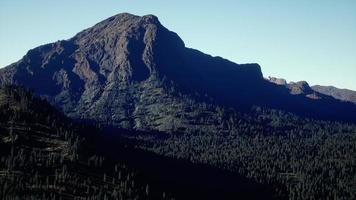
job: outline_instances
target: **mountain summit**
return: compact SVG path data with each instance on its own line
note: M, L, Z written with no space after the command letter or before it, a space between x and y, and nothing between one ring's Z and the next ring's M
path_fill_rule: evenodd
M320 100L311 99L296 95L291 95L286 88L277 86L263 78L260 66L256 64L236 64L220 57L213 57L196 50L185 47L184 43L176 33L170 31L161 25L157 17L150 15L140 16L124 13L109 18L79 33L69 40L64 40L38 47L31 50L19 61L0 70L0 85L13 84L24 85L33 89L36 94L45 97L55 106L62 109L66 115L76 119L82 119L127 128L167 131L174 127L183 128L194 123L190 119L201 115L185 107L193 102L203 102L219 106L245 110L255 105L286 110L313 117L332 118L346 120L355 119L356 107L351 104L343 103L330 98L324 98Z

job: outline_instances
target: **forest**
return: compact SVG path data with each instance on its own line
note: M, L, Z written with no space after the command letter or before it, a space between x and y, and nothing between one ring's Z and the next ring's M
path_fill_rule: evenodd
M171 158L135 148L136 140L121 137L125 134L140 135L145 133L116 129L114 135L99 126L82 125L71 120L55 109L45 100L33 96L32 92L22 87L14 86L6 86L0 90L0 176L0 198L5 200L20 199L215 199L219 198L228 199L244 198L257 199L263 197L267 199L284 198L275 194L273 188L269 185L260 183L250 178L205 164L197 164L185 159Z
M191 110L199 117L193 118L195 124L200 124L202 128L198 131L189 127L184 131L192 134L184 134L175 129L169 137L162 137L158 134L150 135L126 136L138 141L136 146L163 155L179 159L186 159L193 163L203 163L238 174L264 184L273 185L275 194L281 197L286 197L290 199L356 199L356 124L334 121L325 121L302 117L284 111L260 107L254 107L246 112L238 112L232 108L228 109L207 103L192 102L184 104L186 110ZM205 125L212 122L217 123L211 129ZM201 114L205 112L217 113L217 115ZM216 131L215 127L220 127L220 131Z
M248 113L240 113L232 110L201 103L183 104L192 106L190 110L197 112L204 110L218 113L221 120L221 132L209 131L208 127L186 133L173 130L170 134L159 132L146 132L105 127L98 125L83 125L68 118L54 108L45 100L33 96L32 92L22 87L8 86L0 89L0 146L1 150L0 169L0 199L200 199L232 199L239 197L274 199L354 199L356 194L355 184L356 180L356 126L352 124L301 118L295 115L277 110L255 107ZM207 114L195 119L197 124L212 121Z
M201 103L190 103L191 110L199 112L199 107L218 113L221 119L221 132L211 131L206 127L197 132L185 133L174 130L169 134L158 132L146 132L86 125L71 120L44 100L33 96L32 92L22 87L8 86L0 89L0 195L1 199L218 199L234 199L243 197L251 199L324 199L354 199L356 194L356 157L356 125L341 122L323 121L299 117L282 111L256 107L245 113ZM199 119L204 125L204 120L209 121L209 114Z

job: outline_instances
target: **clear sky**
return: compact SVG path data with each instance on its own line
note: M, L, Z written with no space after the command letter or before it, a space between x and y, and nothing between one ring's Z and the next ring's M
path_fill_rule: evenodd
M226 58L238 63L245 63L256 62L260 64L265 77L272 76L285 78L289 81L307 80L310 84L332 85L342 88L356 89L356 0L218 0L119 0L0 0L0 68L20 59L28 50L42 44L53 42L62 39L67 39L83 29L91 26L100 21L118 13L127 12L139 15L152 14L158 16L162 24L169 29L178 33L185 42L186 46L198 49L209 54Z

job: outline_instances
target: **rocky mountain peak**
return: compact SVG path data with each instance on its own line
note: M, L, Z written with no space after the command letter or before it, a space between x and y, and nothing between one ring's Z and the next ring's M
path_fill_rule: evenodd
M309 82L303 81L299 81L295 82L291 81L290 83L289 81L289 84L298 86L299 87L303 90L308 90L310 87L308 83Z
M150 15L145 15L142 17L142 21L143 20L148 23L156 24L160 24L160 21L159 23L158 17L154 16L156 15L148 14Z
M288 89L289 93L293 95L301 95L311 99L320 99L322 98L320 94L313 90L308 83L309 82L303 81L294 82L292 81L288 83L287 82L285 79L281 78L277 78L269 76L267 80L270 82L279 86L286 87L284 88Z
M139 81L147 79L149 76L158 72L156 62L154 59L154 53L159 55L161 50L167 50L174 51L175 49L184 48L184 43L178 36L161 25L157 17L153 15L138 16L126 13L122 13L109 18L79 33L70 40L79 48L75 52L74 58L88 64L80 64L81 68L87 65L91 69L97 72L111 82L122 82Z
M290 89L292 95L293 94L309 94L314 92L310 87L308 83L306 81L302 81L294 82L290 81L292 82L289 82L287 87Z
M285 104L285 99L292 104L309 100L292 97L285 88L278 87L264 80L259 64L238 64L222 58L210 56L197 50L185 47L184 43L177 34L165 28L154 15L138 16L126 13L122 13L111 17L79 33L70 39L40 46L31 50L19 61L0 70L0 85L9 84L18 84L33 89L36 94L47 98L52 104L61 109L70 117L94 121L126 128L134 128L146 130L151 129L163 131L170 130L174 124L172 121L180 121L184 113L188 112L183 106L195 98L201 101L209 101L222 106L244 108L248 109L252 105L270 106L276 108L301 112L308 109L289 106ZM310 88L307 84L296 83L296 93Z
M92 27L89 28L79 33L73 38L76 43L80 44L84 44L89 40L94 38L99 39L103 37L120 37L121 35L136 34L145 30L149 29L149 27L163 28L159 21L157 17L153 15L146 15L141 17L127 13L123 13L111 17L98 23Z

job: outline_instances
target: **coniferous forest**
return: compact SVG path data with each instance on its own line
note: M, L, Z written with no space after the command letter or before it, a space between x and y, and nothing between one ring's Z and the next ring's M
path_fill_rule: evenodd
M273 198L273 187L265 186L245 177L206 165L196 165L184 159L171 159L135 148L132 141L116 135L111 135L99 127L81 125L70 120L51 106L44 100L34 97L30 91L22 87L12 86L6 86L0 90L1 148L1 162L0 191L1 199L184 199L195 198L214 199L222 196L227 198L246 196L256 199L262 195ZM115 130L123 134L141 134L137 132L129 132L125 130ZM227 183L242 187L236 189ZM214 184L218 179L222 185ZM261 191L253 195L252 191ZM211 178L203 176L212 176Z
M240 197L276 199L355 199L356 125L346 123L322 121L304 118L280 111L255 107L248 115L218 108L222 119L228 119L223 126L230 131L185 133L173 132L169 135L158 132L140 132L86 125L82 125L67 118L44 100L34 97L30 91L22 87L8 86L1 89L0 95L1 143L1 162L0 191L1 199L188 199L192 198L213 199L219 198L232 199ZM216 109L208 104L203 107Z

